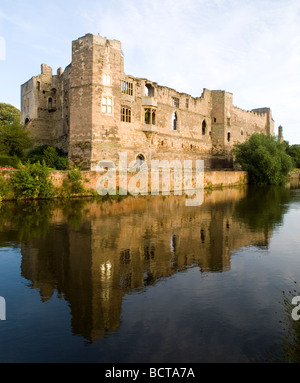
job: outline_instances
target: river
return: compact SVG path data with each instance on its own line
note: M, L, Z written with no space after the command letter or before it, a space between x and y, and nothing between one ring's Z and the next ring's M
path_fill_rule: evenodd
M291 312L286 312L283 302L284 293L293 289L300 280L300 185L283 188L234 188L207 192L202 206L186 207L184 196L156 196L108 198L101 200L42 201L30 202L3 202L0 208L0 296L5 299L5 320L0 321L0 362L32 362L195 363L242 362L253 363L282 361L283 340L286 336L285 322L292 326Z

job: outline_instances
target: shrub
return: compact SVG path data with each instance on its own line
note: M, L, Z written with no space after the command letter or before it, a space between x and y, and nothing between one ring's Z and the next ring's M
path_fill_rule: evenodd
M64 198L69 198L74 194L80 194L85 192L85 189L82 184L82 176L81 172L78 168L74 168L68 172L68 178L63 181L63 183L60 194Z
M16 197L19 198L23 197L32 199L41 198L52 198L55 194L55 190L53 185L49 177L49 171L45 163L41 164L40 163L30 164L29 161L25 167L20 165L18 168L19 170L12 175L11 180L12 186Z
M67 155L61 150L48 145L44 145L36 147L29 152L27 157L30 161L32 163L40 162L41 164L44 160L48 167L59 170L66 170L69 165Z
M14 157L6 155L0 155L0 167L6 167L17 168L18 164L20 160L16 157Z
M236 144L234 147L233 152L235 156L235 161L241 165L243 170L248 171L250 184L261 185L281 185L285 183L289 172L293 167L293 163L291 157L286 152L286 147L284 143L280 143L272 136L261 133L254 133L245 143Z

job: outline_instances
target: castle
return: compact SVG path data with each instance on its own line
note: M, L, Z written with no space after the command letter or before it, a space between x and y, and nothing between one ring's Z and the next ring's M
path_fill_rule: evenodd
M153 159L161 160L186 159L204 159L206 169L228 168L232 166L231 149L235 143L245 141L251 133L258 132L274 135L274 123L270 108L263 108L246 111L233 105L233 94L225 91L204 89L201 96L195 98L189 95L158 84L145 78L138 78L124 74L124 58L120 41L88 34L72 42L72 61L63 72L60 67L54 76L51 67L43 63L41 67L41 74L33 77L21 86L21 121L30 132L36 146L47 144L60 148L68 153L70 162L84 170L94 170L98 162L104 160L117 161L119 152L127 152L129 161L144 160L148 163Z

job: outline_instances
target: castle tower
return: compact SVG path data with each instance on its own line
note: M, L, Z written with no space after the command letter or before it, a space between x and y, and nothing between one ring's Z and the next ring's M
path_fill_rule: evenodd
M99 153L101 153L100 158L109 158L113 160L117 158L119 137L118 135L120 120L120 90L121 78L123 74L123 60L120 42L115 40L109 40L103 37L88 34L72 43L72 62L70 92L70 125L69 158L72 163L77 165L84 169L94 168L99 160Z
M278 128L278 142L282 143L283 141L283 127L280 125Z

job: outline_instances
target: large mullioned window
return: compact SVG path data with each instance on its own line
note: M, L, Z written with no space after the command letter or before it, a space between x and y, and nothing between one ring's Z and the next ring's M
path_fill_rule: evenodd
M121 91L124 95L125 94L132 96L133 94L133 83L127 81L123 81L122 79L121 84Z

